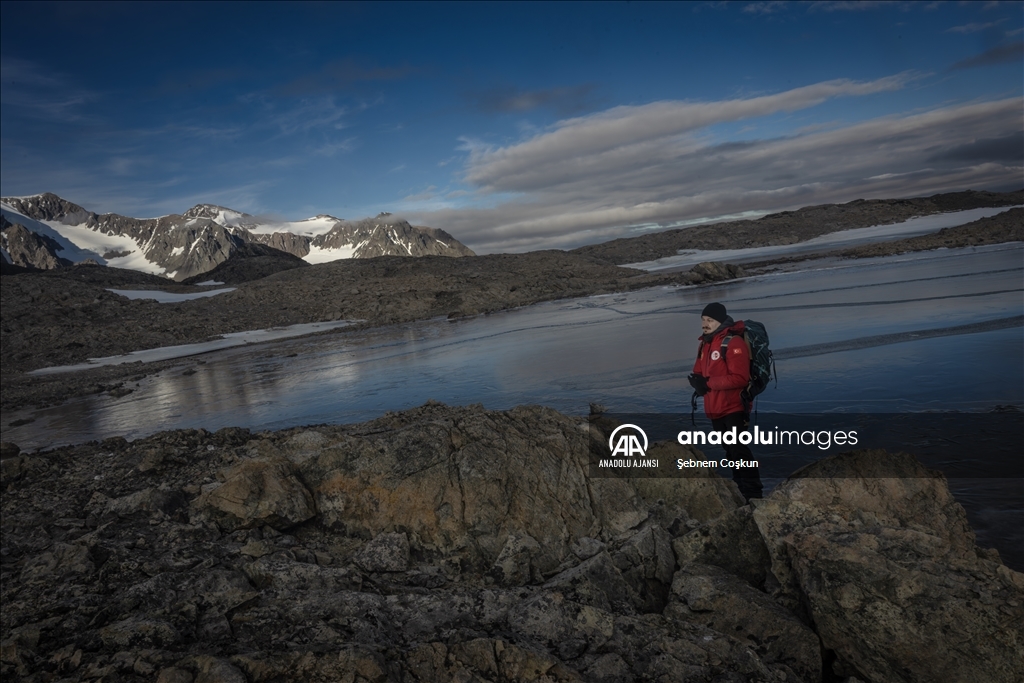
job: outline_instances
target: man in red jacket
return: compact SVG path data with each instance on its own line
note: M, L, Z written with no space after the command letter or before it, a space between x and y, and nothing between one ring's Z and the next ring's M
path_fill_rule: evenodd
M748 431L750 407L742 395L750 380L750 350L743 336L744 322L734 322L722 304L716 302L707 305L702 312L701 319L702 334L695 364L689 379L698 396L703 396L705 413L711 419L714 430L722 432L730 431L736 426L737 433ZM762 489L758 468L745 467L733 469L733 478L741 492L747 500L761 497ZM738 442L724 446L728 460L753 460L750 448Z

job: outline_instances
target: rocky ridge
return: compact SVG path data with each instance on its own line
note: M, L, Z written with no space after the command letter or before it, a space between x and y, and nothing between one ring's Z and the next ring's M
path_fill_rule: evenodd
M843 204L826 204L766 215L756 220L723 222L658 232L638 237L613 240L605 243L580 247L575 252L618 264L639 263L676 255L680 250L703 250L736 249L793 244L836 231L896 223L920 216L985 207L1024 205L1024 190L1014 192L998 193L982 191L969 191L934 195L930 197L877 200L857 200Z
M254 434L242 429L171 431L129 443L121 438L30 455L3 445L0 670L5 679L192 682L233 681L772 681L1018 681L1024 674L1024 576L1006 568L992 551L981 550L942 478L907 455L861 450L828 458L798 472L764 500L745 506L733 483L716 476L673 479L622 479L593 477L587 463L590 438L603 440L608 425L533 406L499 412L429 404L358 425L308 427ZM653 445L659 457L701 456L675 443Z
M140 251L148 263L163 270L167 277L179 281L207 272L232 256L244 256L244 246L248 244L263 245L301 258L309 255L312 249L320 250L320 261L338 258L364 258L386 255L420 256L425 255L463 256L474 253L443 230L416 227L383 213L375 219L351 222L327 216L318 216L335 224L327 232L313 236L294 234L285 230L270 232L255 217L213 205L200 204L181 215L174 214L152 219L139 219L113 214L96 214L51 193L31 197L11 197L0 200L16 212L33 221L57 222L69 226L81 226L108 236L127 238L134 246L124 250L92 255L97 262L103 263ZM43 253L22 251L21 258L30 262L17 264L46 269L60 266L59 245L46 244ZM32 225L22 227L32 232Z
M958 248L1024 241L1024 209L1015 208L990 217L983 218L960 226L944 228L935 233L902 239L864 245L858 247L825 251L744 264L749 272L762 272L781 264L798 263L817 258L867 258L887 256L917 251Z

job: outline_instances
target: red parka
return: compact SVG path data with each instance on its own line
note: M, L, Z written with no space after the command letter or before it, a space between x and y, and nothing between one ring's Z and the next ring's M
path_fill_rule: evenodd
M744 323L727 321L714 333L711 342L705 342L702 334L697 357L692 371L707 378L709 390L704 397L704 409L707 416L713 420L730 414L748 411L740 394L748 386L750 379L750 353L748 345L743 337ZM722 345L725 336L733 334L723 358Z

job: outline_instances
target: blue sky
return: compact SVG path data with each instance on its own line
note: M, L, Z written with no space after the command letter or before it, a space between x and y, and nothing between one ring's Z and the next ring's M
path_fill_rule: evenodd
M0 195L54 192L93 211L145 217L180 212L205 201L267 217L297 219L321 213L356 219L388 210L420 224L444 228L480 253L575 246L721 216L748 216L811 204L973 189L1024 188L1024 3L589 3L549 4L1 3Z

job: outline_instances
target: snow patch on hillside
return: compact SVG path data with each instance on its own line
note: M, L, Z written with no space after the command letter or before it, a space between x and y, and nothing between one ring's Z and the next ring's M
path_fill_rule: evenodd
M237 288L231 287L217 290L210 290L202 292L186 293L174 293L157 290L133 290L111 289L106 290L133 300L137 300L141 299L150 300L154 300L160 303L177 303L185 301L214 296L218 294L234 291Z
M357 247L352 245L348 245L336 248L326 248L310 245L310 252L302 259L311 264L317 264L324 263L340 259L348 259L353 258Z
M82 364L43 368L27 373L33 375L45 375L84 370L96 367L138 362L146 363L185 357L233 347L300 336L345 327L362 321L352 320L299 324L285 327L265 329L224 334L222 338L201 343L163 347L132 352L124 355L91 359Z
M304 220L287 222L261 224L247 227L253 234L271 234L279 232L289 232L300 236L313 237L327 233L340 221L334 217L326 216L318 216Z

